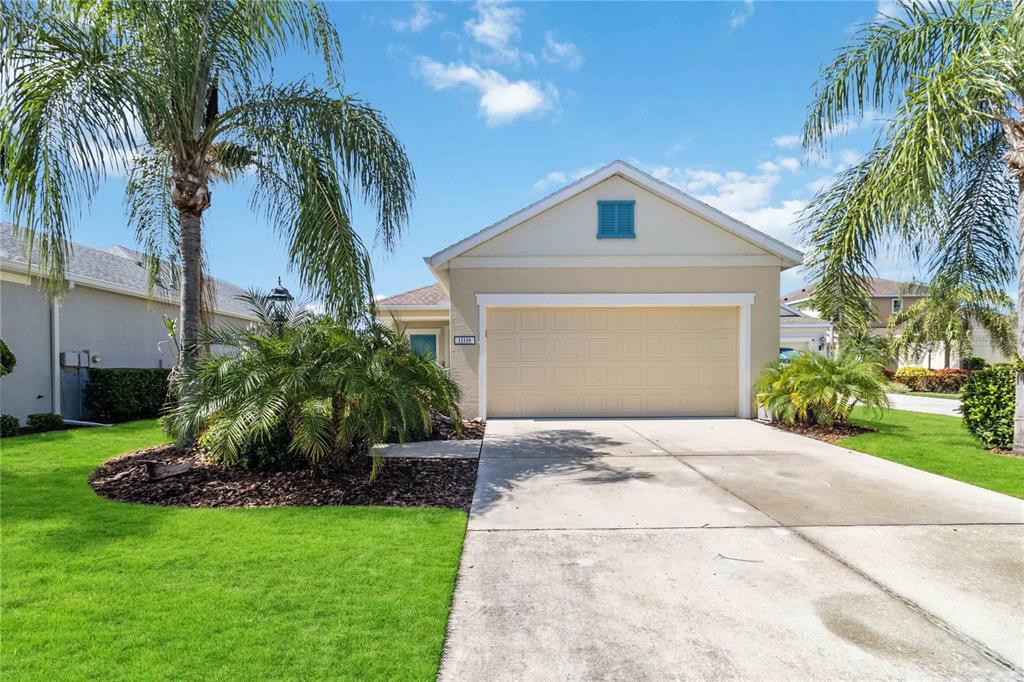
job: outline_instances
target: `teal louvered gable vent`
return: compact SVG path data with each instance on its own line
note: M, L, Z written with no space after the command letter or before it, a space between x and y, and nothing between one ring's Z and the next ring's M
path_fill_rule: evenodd
M598 201L598 223L597 238L602 239L614 238L625 239L635 238L635 201Z

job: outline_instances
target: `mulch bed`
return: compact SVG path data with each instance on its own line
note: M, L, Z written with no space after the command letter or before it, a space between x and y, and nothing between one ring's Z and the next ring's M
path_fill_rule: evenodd
M871 429L848 423L842 424L836 424L831 427L824 427L817 425L794 424L790 425L780 422L770 422L769 426L833 444L844 438L861 434L875 432Z
M474 488L478 462L474 459L386 459L375 483L368 483L370 458L366 458L364 471L319 473L308 470L276 472L256 472L219 465L203 458L200 453L180 451L171 444L135 452L110 460L98 468L90 478L90 484L98 495L120 501L182 507L247 507L357 505L412 507L436 507L469 510ZM183 474L152 482L147 475L146 461L168 464L180 463L194 459L194 467Z
M435 417L432 422L432 431L427 435L428 440L479 440L483 439L485 430L485 423L479 420L467 421L463 421L461 436L457 435L453 423L449 421L439 419Z

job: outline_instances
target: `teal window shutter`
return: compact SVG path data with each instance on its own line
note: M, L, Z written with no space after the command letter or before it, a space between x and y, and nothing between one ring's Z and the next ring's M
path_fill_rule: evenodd
M615 238L635 238L635 201L598 201L598 228L597 235L598 239Z

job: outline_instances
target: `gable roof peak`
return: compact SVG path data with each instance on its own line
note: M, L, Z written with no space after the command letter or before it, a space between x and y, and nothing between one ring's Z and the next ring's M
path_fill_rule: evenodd
M801 252L705 203L644 171L622 160L615 160L493 224L441 250L425 259L431 268L441 267L456 257L514 227L616 175L621 176L665 200L700 216L719 227L751 243L780 258L784 269L798 265L802 262L803 256Z

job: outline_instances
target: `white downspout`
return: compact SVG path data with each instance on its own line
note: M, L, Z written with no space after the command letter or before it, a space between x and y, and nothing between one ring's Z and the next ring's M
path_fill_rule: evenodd
M56 414L61 414L60 375L59 341L60 335L59 325L60 319L59 302L51 299L50 306L51 356L51 411Z
M60 343L60 303L58 299L51 299L50 304L51 375L51 412L62 416L61 393Z

